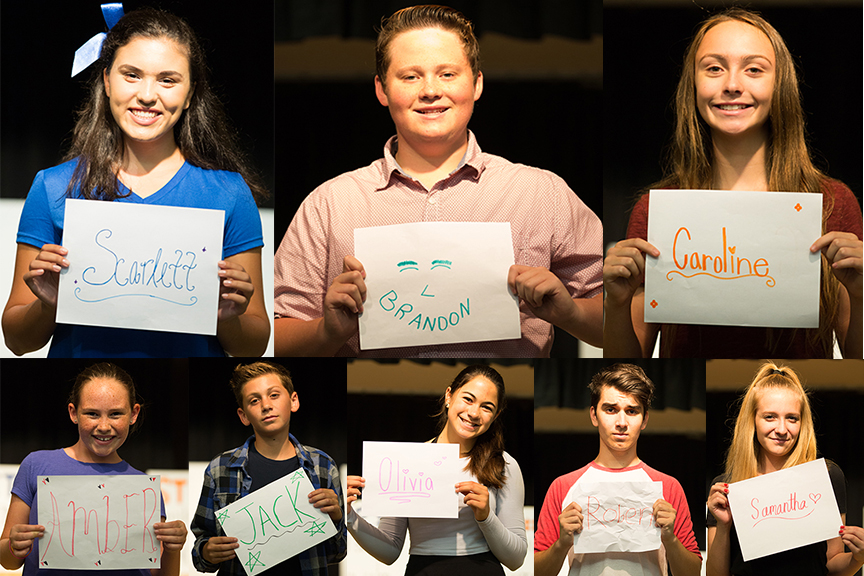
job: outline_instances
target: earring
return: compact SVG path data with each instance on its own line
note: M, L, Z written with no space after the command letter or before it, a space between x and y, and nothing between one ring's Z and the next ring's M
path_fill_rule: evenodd
M445 409L449 409L449 403L446 403L445 405Z

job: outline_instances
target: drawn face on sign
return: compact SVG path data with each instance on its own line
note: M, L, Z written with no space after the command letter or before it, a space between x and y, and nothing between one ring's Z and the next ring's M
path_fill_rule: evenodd
M758 399L755 420L755 434L765 456L770 459L776 459L781 466L796 444L800 430L801 409L800 400L793 391L783 388L767 388Z
M613 452L626 452L635 448L639 435L647 424L647 416L639 402L634 395L625 393L611 386L603 386L596 409L592 406L590 410L590 415L593 425L598 428L601 443Z
M289 429L291 413L296 412L299 408L299 399L296 392L289 394L276 374L265 374L246 383L242 388L243 407L238 409L238 415L245 426L252 426L257 436L270 437Z
M117 451L127 438L131 426L136 422L140 409L140 404L130 406L129 392L125 386L116 380L108 378L95 378L82 386L77 407L71 402L68 406L70 419L78 425L79 441L73 449L76 458L86 462L115 463L120 461Z
M474 440L488 430L498 413L498 390L494 383L482 376L477 376L453 392L448 388L446 396L446 401L449 406L447 414L449 427L456 437Z

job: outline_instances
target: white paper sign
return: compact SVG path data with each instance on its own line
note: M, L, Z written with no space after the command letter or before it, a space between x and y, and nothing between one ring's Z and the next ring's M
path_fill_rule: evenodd
M728 498L735 528L741 547L743 558L746 561L837 537L842 521L824 458L814 461L735 483L729 485Z
M820 255L810 253L809 248L821 235L822 194L800 193L677 190L652 190L650 194L648 239L660 252L660 258L647 257L645 277L645 321L663 323L812 328L818 326Z
M224 211L125 203L66 199L63 244L69 251L70 266L61 272L58 296L57 323L216 335L219 294L218 264L222 256Z
M455 491L455 484L461 480L468 480L468 475L462 470L464 463L460 462L458 444L390 442L363 442L363 476L366 482L362 494L364 512L370 516L381 517L458 518L459 495Z
M360 346L363 350L398 347L509 339L517 339L521 337L518 300L507 287L507 277L510 266L515 264L510 223L436 222L421 222L354 230L355 255L366 270L367 298L359 322Z
M216 511L217 519L227 535L238 539L240 546L235 551L246 572L250 576L260 573L295 555L332 537L337 531L329 515L315 508L308 502L308 495L315 489L303 470L299 469L292 473L255 491L223 508Z
M574 535L574 553L641 552L660 549L660 529L656 527L652 514L654 502L662 498L662 482L634 481L630 482L578 482L572 489L563 505L562 510L574 501L582 508L583 528L582 533Z
M45 527L45 534L39 541L39 567L43 569L68 569L109 570L160 567L160 545L152 525L161 521L160 476L130 475L77 475L72 476L38 476L37 496L39 524Z

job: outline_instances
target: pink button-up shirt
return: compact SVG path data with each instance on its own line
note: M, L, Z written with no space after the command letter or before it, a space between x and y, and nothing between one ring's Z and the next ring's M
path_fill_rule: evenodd
M560 278L573 297L590 298L602 292L602 225L597 217L558 176L548 171L513 163L481 151L470 131L468 149L459 167L429 190L401 171L395 159L396 137L391 138L385 146L384 157L368 166L341 175L319 186L302 202L275 255L275 316L309 320L322 317L325 292L342 270L344 256L354 254L353 231L358 228L428 221L510 222L516 264L549 269ZM342 356L408 357L547 357L552 344L553 326L535 316L524 302L520 304L521 339L359 351L359 337L355 333L336 354Z

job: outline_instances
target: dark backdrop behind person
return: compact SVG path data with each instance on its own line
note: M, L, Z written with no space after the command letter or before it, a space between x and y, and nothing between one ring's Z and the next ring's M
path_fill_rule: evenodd
M592 376L614 363L623 362L640 366L655 385L655 394L646 428L641 432L637 446L637 457L649 466L678 480L684 491L690 510L695 536L701 550L705 550L704 483L705 461L705 362L700 359L541 359L535 368L535 427L533 457L536 481L535 499L535 525L548 488L557 477L582 468L597 457L600 443L597 429L592 426L589 415L590 395L588 384Z
M100 361L91 359L17 359L0 362L0 462L7 464L20 464L29 453L39 450L52 450L72 446L78 440L78 429L70 420L67 407L69 396L78 373ZM188 469L188 430L187 423L189 411L188 378L188 361L184 359L111 359L112 363L129 373L143 402L136 429L118 451L121 458L137 469L144 471L155 468L184 470Z
M99 0L76 0L62 3L3 2L0 12L0 64L2 71L0 125L0 197L24 199L37 172L60 163L69 146L77 110L86 98L92 66L70 79L75 51L96 33L107 31ZM185 19L197 34L204 48L211 74L211 85L240 136L241 149L248 155L268 190L274 191L273 63L272 36L273 7L271 2L246 2L239 9L237 3L227 0L189 3L178 0L127 0L122 3L126 13L143 6L162 8ZM263 205L272 207L275 199L272 195Z
M817 443L817 458L832 459L842 470L846 479L846 524L850 526L862 526L864 505L864 459L861 455L864 444L864 430L859 422L864 411L864 386L861 375L864 371L864 360L797 360L791 361L773 360L779 366L789 366L795 370L809 395ZM735 361L712 360L708 363L707 378L707 391L708 408L706 416L707 441L706 446L707 464L705 470L703 496L707 496L713 479L724 472L725 456L732 439L735 423L745 389L756 373L761 361L745 361L753 368L749 373L745 370L742 378L724 373ZM854 374L851 379L842 373Z
M816 165L831 177L845 182L861 202L862 188L862 108L861 103L862 77L848 66L847 55L862 53L861 2L843 0L823 3L769 2L749 2L700 0L678 6L651 7L649 2L616 2L604 7L603 191L604 207L604 239L607 244L624 239L631 209L638 192L660 179L674 125L674 116L671 106L686 48L698 24L711 13L736 4L757 11L771 23L783 37L796 62L810 151Z
M289 432L301 443L320 449L333 458L338 466L346 463L346 365L344 360L299 358L274 362L288 368L299 399L300 409L291 415ZM189 380L190 396L194 399L193 408L189 413L189 461L209 462L218 454L242 445L254 432L251 427L244 426L237 415L237 404L229 383L234 369L238 364L248 364L261 360L271 363L270 359L219 358L215 359L190 359ZM202 478L190 478L196 503L200 493Z

